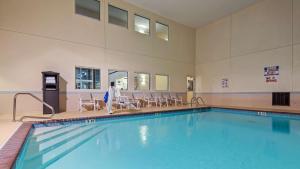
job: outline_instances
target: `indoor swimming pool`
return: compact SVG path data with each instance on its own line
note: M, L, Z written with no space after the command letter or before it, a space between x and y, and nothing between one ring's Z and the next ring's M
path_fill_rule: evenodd
M35 168L60 169L91 169L95 168L112 169L227 169L299 169L300 163L300 116L292 115L284 115L269 113L262 113L225 109L212 109L197 109L173 112L110 118L104 119L94 119L78 121L35 125L29 135L15 164L15 169L31 169Z

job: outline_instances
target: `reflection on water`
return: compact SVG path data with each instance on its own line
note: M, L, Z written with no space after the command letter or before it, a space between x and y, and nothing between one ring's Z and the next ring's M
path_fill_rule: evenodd
M147 144L148 130L148 126L144 125L142 126L140 126L140 131L139 129L140 134L140 138L143 145L146 145Z
M273 117L272 120L272 130L275 132L277 132L289 134L290 132L290 120L285 119L281 118L277 118Z

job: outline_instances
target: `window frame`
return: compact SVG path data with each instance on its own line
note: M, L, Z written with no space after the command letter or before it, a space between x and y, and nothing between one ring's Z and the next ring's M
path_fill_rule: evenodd
M152 82L151 78L151 74L146 72L134 72L134 74L145 74L149 75L149 82L148 85L150 87L146 90L135 90L134 88L134 91L139 91L137 92L144 91L151 91L151 82ZM135 87L135 83L134 86L132 87ZM134 75L134 77L135 77L135 76Z
M122 91L129 91L129 71L124 70L112 69L108 69L108 74L107 78L108 82L108 89L110 85L109 74L110 71L125 72L127 72L127 89L122 89L124 90L119 89ZM115 86L116 88L116 83Z
M154 91L160 91L164 92L165 91L165 92L170 91L170 76L166 74L155 74L154 77L155 87ZM161 90L157 90L156 81L156 76L167 76L168 78L167 82L168 82L167 86L167 90Z
M134 15L134 26L133 24L134 28L133 30L138 33L144 35L151 36L151 19L144 16L140 15L136 13ZM136 16L139 17L143 18L149 21L148 27L149 31L149 33L147 34L139 32L135 30L136 25L135 24L135 18Z
M77 15L85 17L96 20L101 21L101 7L102 5L101 0L93 0L96 1L99 3L99 7L98 18L91 17L86 15L81 14L76 12L76 0L74 0L74 8L75 6L74 11L75 15Z
M129 11L125 9L123 9L117 6L113 5L109 3L108 6L107 11L107 15L108 19L107 17L108 21L107 19L108 24L110 24L124 28L129 29L129 23L128 25L129 19ZM127 22L126 27L122 26L123 25L118 25L114 23L111 23L109 20L110 15L109 14L109 8L110 6L114 8L118 9L122 11L125 11L127 14Z
M101 78L101 69L99 68L90 67L80 66L75 66L75 90L101 90L102 86L101 88L102 83ZM93 71L93 75L92 77L93 79L92 78L93 87L94 88L90 89L77 88L77 77L76 70L77 68L84 69L91 69ZM95 76L94 72L95 70L99 70L99 89L96 89Z
M155 23L155 32L156 34L155 34L157 38L165 41L168 42L170 41L170 28L168 24L165 24L161 22L157 21ZM157 36L157 30L156 24L159 24L167 27L168 29L168 40L163 39Z

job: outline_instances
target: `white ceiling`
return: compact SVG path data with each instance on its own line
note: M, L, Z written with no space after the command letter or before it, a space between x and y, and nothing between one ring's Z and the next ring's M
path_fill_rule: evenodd
M248 6L259 0L124 0L130 3L153 12L160 15L186 25L193 27L199 27L204 25L212 21L232 13Z

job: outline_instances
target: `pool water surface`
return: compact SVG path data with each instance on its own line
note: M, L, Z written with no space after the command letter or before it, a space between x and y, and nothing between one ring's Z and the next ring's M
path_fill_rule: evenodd
M266 116L257 116L255 112L219 109L210 109L206 111L194 110L130 117L123 117L111 119L82 121L77 123L64 123L52 125L47 127L39 125L32 129L15 164L16 169L87 169L184 169L300 169L300 118L296 116L287 116L275 115L270 113Z

